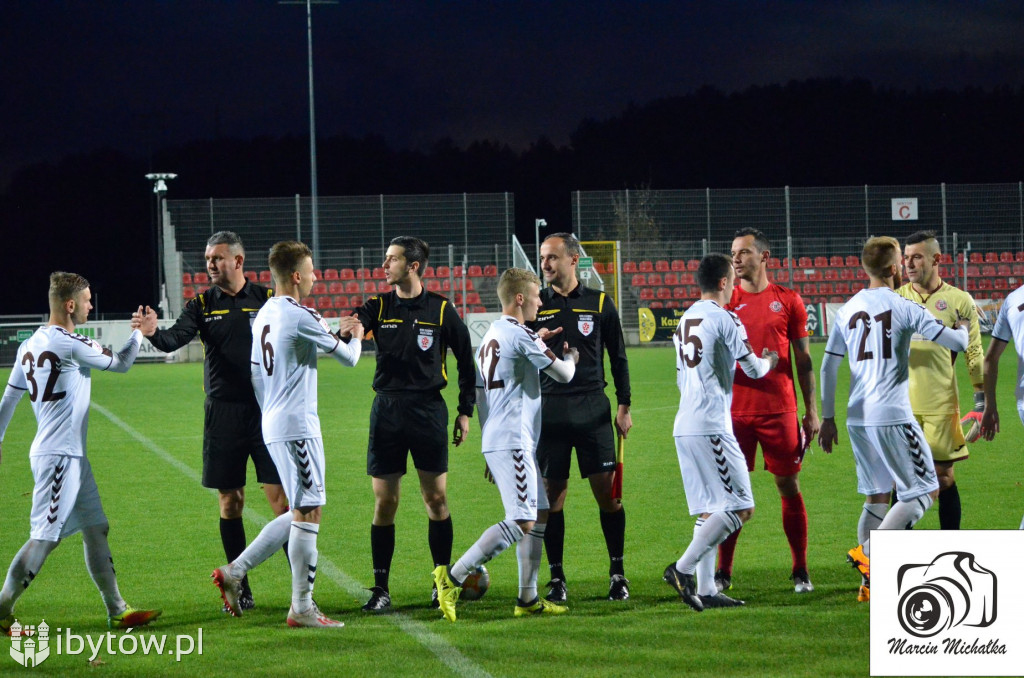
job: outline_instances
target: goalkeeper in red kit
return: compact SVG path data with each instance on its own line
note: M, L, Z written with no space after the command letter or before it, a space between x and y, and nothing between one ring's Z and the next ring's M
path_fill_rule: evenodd
M796 594L814 591L806 568L807 516L798 480L804 453L820 427L816 403L814 370L809 350L806 307L798 293L769 281L767 271L770 249L766 236L756 228L746 228L735 233L731 255L738 286L734 288L728 309L736 314L747 329L749 341L756 355L766 348L779 353L778 365L763 379L753 380L737 369L733 391L732 412L734 432L747 462L748 470L753 472L757 446L761 447L765 468L772 473L781 498L783 527L793 556L791 577ZM719 590L731 589L733 557L740 531L736 531L719 546L719 562L715 577ZM805 415L799 418L793 375L794 365L804 401Z

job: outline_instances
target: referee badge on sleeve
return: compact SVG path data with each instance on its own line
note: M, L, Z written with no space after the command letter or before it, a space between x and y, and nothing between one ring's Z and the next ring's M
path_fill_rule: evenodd
M578 328L580 333L584 336L588 336L593 332L594 326L593 315L580 315L578 318Z
M417 340L418 347L423 351L428 351L432 346L434 342L434 329L419 327L419 334Z

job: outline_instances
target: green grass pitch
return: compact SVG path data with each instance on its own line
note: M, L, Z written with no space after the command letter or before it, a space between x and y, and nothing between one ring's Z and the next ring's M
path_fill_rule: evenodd
M862 498L856 494L853 462L843 426L838 451L828 456L815 446L805 462L801 483L809 515L809 568L816 591L799 597L791 591L789 551L781 528L779 500L770 475L760 470L752 475L757 510L738 543L732 594L747 601L747 608L693 613L660 578L665 565L679 557L692 535L693 520L687 513L671 432L678 401L671 348L631 349L634 428L626 446L625 505L628 517L626 563L633 598L624 604L607 601L607 559L596 507L585 482L573 477L567 504L566 568L570 589L570 615L557 618L512 618L517 582L516 555L509 551L490 563L492 586L484 600L459 605L459 621L452 625L427 606L431 585L425 515L415 479L406 479L397 525L397 545L390 587L397 613L376 618L358 611L372 582L369 546L372 494L364 466L374 360L370 354L354 370L321 360L319 404L327 455L328 499L319 540L320 562L315 594L322 610L347 622L339 633L288 629L284 623L290 595L290 574L280 553L251 573L257 608L239 620L224 615L209 572L222 563L215 494L201 487L202 365L138 364L126 376L95 372L88 449L111 525L110 538L122 592L132 605L163 607L164 617L135 636L162 635L203 635L203 653L185 656L99 653L95 667L88 664L89 649L78 655L54 653L34 671L39 675L198 675L491 676L745 675L868 676L868 605L855 602L858 578L843 558L854 542ZM1017 528L1024 502L1017 450L1022 436L1011 393L1016 358L1011 349L1002 362L1000 407L1004 430L994 443L974 443L971 461L957 466L966 528ZM106 632L104 608L83 564L80 536L75 535L54 552L16 608L22 623L46 623L95 639ZM32 484L27 453L36 426L27 401L21 403L4 442L0 478L0 567L5 567L27 537ZM475 418L467 445L451 451L449 496L455 529L455 558L503 514L497 492L484 478ZM270 512L257 484L249 481L247 535L251 541ZM26 670L9 658L7 640L0 641L0 676ZM937 529L937 513L933 507L917 529ZM961 403L970 403L966 373L961 363ZM838 400L845 403L847 370L843 367ZM812 351L819 366L823 344Z

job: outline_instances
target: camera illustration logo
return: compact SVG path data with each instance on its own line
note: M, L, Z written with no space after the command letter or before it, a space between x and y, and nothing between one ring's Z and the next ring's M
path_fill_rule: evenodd
M928 564L908 564L900 567L897 577L899 600L897 615L904 630L910 634L922 638L930 638L943 631L960 625L986 628L996 620L997 579L995 574L977 563L973 554L962 552L947 552L937 556Z

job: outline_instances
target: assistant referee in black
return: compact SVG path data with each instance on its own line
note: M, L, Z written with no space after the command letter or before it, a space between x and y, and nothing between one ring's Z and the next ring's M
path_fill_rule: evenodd
M243 519L247 463L251 456L255 467L257 481L261 483L275 516L287 511L287 502L277 470L263 441L261 426L261 412L250 381L251 324L258 311L273 294L274 290L248 281L244 274L245 251L240 237L232 231L219 231L208 239L205 252L206 266L212 285L187 303L182 314L171 328L158 330L156 312L147 306L144 314L133 314L132 324L160 351L170 352L186 345L198 334L205 350L204 373L205 404L202 485L219 491L220 533L227 561L232 562L247 547ZM244 610L253 608L252 594L246 578L239 603Z
M452 442L457 446L465 441L475 402L475 369L469 332L447 297L427 291L420 280L429 256L429 246L418 238L403 236L392 239L382 264L391 291L370 298L354 312L368 334L372 330L378 360L372 387L376 393L371 410L366 474L371 475L375 502L370 534L374 581L370 599L361 609L368 612L384 612L390 609L389 575L395 549L395 517L399 502L400 482L407 469L407 459L410 453L419 477L420 489L428 517L428 543L435 566L450 564L454 532L447 502L448 438L448 408L440 392L448 384L447 353L451 347L457 365L459 397Z
M615 465L615 445L610 404L605 392L604 349L608 352L617 401L614 425L624 439L631 427L629 371L620 319L613 300L603 292L585 287L577 279L576 268L581 252L579 241L570 233L557 233L546 237L541 246L541 267L547 287L541 291L542 308L532 326L559 358L565 342L579 349L580 356L574 380L562 385L541 372L542 404L542 425L537 454L550 505L544 543L551 573L549 601L563 604L567 599L567 587L563 564L565 522L563 509L566 495L573 447L575 448L581 477L589 479L592 492L600 510L600 521L610 560L609 600L626 600L630 596L623 565L625 514L621 501L612 497L612 484Z

